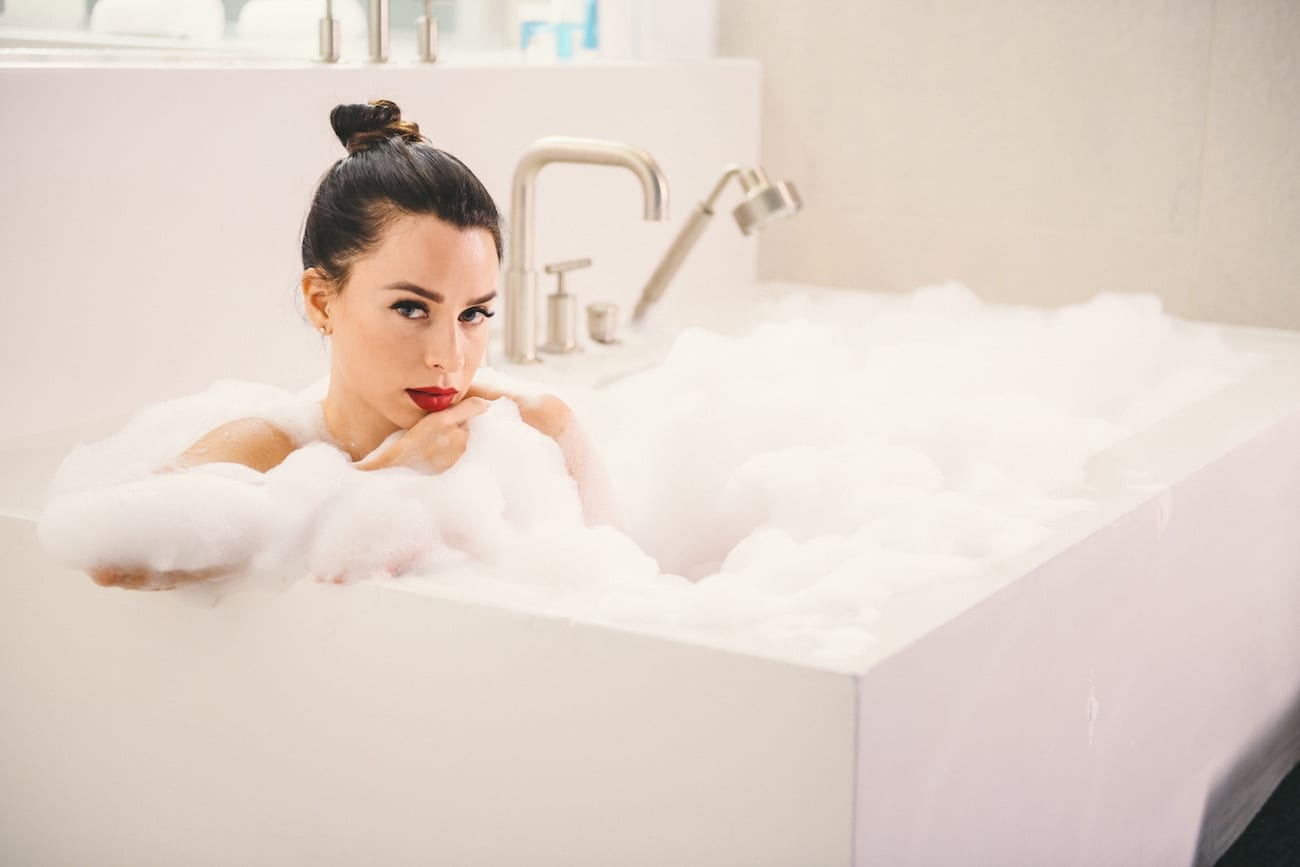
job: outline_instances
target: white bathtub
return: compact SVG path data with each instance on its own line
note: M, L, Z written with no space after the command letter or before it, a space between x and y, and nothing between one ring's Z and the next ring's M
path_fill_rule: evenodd
M0 689L5 697L0 743L0 862L37 865L312 864L983 865L1209 864L1224 851L1300 752L1300 334L1225 327L1225 338L1268 359L1248 377L1096 456L1088 470L1103 507L1065 522L1051 539L966 587L952 617L919 637L883 625L873 654L851 664L820 664L408 592L400 586L298 584L282 595L239 594L207 608L177 595L110 591L53 564L36 544L33 520L48 473L78 432L8 441L0 451L6 486L0 509L0 557L6 577L0 608ZM113 420L80 430L93 435L114 428Z

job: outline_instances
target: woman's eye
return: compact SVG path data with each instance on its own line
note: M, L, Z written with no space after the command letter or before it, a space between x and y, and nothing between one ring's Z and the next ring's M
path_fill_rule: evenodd
M427 318L428 314L427 308L423 303L407 300L403 300L393 304L391 308L396 311L405 318L414 320Z
M474 307L466 310L459 317L461 321L467 324L480 324L496 314L482 307Z

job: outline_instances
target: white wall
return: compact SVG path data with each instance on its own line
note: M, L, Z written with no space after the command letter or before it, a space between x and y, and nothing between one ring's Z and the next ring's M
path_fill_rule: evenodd
M749 60L689 64L466 68L458 67L102 68L0 67L0 272L5 314L0 320L0 440L121 414L160 400L200 390L218 378L233 377L298 388L325 373L324 350L295 307L301 225L315 181L343 151L327 121L336 103L392 98L434 142L461 157L481 177L506 214L513 166L528 143L544 135L592 136L639 143L657 159L669 181L671 218L667 223L644 223L640 186L629 171L604 167L549 166L538 180L538 264L589 255L595 264L568 282L581 301L614 300L629 314L642 283L696 201L705 194L726 162L757 160L759 125L759 68ZM664 299L680 305L748 285L754 278L756 243L729 226L712 226Z
M1054 305L1083 300L1100 291L1156 292L1172 313L1200 319L1300 329L1300 5L1291 0L1134 0L954 3L937 0L812 1L722 0L720 30L722 54L756 57L764 64L763 157L770 172L797 180L807 206L801 217L767 231L760 244L759 276L899 292L949 277L961 279L989 300Z

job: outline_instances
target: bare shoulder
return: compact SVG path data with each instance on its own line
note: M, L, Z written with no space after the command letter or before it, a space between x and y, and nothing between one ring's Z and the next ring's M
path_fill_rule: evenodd
M574 420L574 413L560 398L551 394L526 395L509 392L496 387L482 384L476 382L467 394L491 400L508 398L518 406L521 418L528 425L553 438L557 438L570 428Z
M574 415L572 411L560 398L550 394L545 394L532 397L515 399L520 408L520 414L523 421L543 433L553 438L557 438L568 430L573 423Z
M222 462L239 463L261 472L266 472L280 463L299 446L288 434L264 419L251 417L232 421L215 428L196 442L179 457L178 466L186 466Z

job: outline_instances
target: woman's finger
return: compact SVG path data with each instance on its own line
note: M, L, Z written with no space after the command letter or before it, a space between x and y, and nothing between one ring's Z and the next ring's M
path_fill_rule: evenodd
M482 413L489 407L490 401L477 397L467 397L445 410L428 414L412 427L412 431L421 430L427 428L437 429L457 426Z
M475 397L486 399L490 401L509 396L506 392L498 388L488 386L482 383L476 382L468 389L466 398Z

